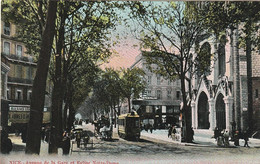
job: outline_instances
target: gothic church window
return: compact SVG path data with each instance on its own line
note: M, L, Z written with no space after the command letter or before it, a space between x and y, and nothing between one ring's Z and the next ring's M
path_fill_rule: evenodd
M196 58L196 63L198 70L198 74L200 75L205 74L210 72L210 68L211 54L211 47L209 43L207 42L205 42L201 47L199 52Z
M220 40L219 48L218 49L219 69L219 75L222 76L225 74L226 70L226 64L225 57L226 59L225 49L226 41L226 37L223 35Z

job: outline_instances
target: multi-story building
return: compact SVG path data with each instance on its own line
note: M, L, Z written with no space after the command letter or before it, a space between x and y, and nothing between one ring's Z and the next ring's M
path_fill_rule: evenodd
M192 102L192 125L194 129L203 129L212 131L217 127L220 129L226 129L230 131L237 129L246 130L248 127L248 101L247 62L246 53L243 48L238 47L238 35L241 30L235 30L232 36L230 30L226 30L224 34L219 37L219 43L216 43L215 37L208 38L202 42L200 52L204 52L207 51L209 58L210 64L208 72L204 72L203 74L194 76L192 85L193 85L194 96ZM259 120L259 103L258 93L260 85L260 71L259 73L260 65L260 57L259 52L252 52L252 69L253 91L254 95L253 100L253 118ZM209 55L213 53L213 56ZM259 121L258 122L258 128L259 126Z
M8 113L9 105L8 107L9 102L7 98L7 75L10 69L10 67L8 63L6 58L3 56L1 56L1 108L0 112L1 118L1 127L7 127L8 123Z
M8 124L11 130L21 131L27 127L26 125L29 119L30 103L31 99L32 91L33 80L35 76L37 64L31 55L27 54L25 45L15 37L16 35L16 25L12 24L8 22L1 21L1 25L2 29L1 34L1 47L2 63L5 62L10 68L6 78L2 76L2 80L5 79L6 85L2 91L5 92L6 98L9 102L8 117ZM50 114L44 115L44 120L49 120ZM43 110L47 111L50 105L51 104L47 103L45 104L46 108ZM47 100L45 101L49 102L47 94L46 96Z
M134 107L141 116L144 125L149 123L154 125L156 127L164 127L169 124L173 124L177 125L179 122L181 95L180 81L178 80L172 81L165 78L149 70L147 63L145 59L142 54L141 54L136 57L136 61L130 68L138 67L144 70L145 74L145 80L147 84L145 91L140 97L140 99L136 99L132 101ZM150 66L156 68L155 63Z

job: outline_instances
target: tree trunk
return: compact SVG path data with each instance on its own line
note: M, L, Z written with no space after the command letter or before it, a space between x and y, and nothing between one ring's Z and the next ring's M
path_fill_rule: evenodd
M127 98L128 100L129 113L131 113L131 98L129 97Z
M252 47L251 38L251 30L252 24L250 18L246 26L246 49L247 67L247 74L248 92L248 119L247 117L248 123L249 133L251 133L253 129L253 117L252 119L253 111L253 102L252 79L252 56L251 51Z
M30 110L30 119L28 125L27 135L26 152L28 154L40 154L41 134L42 122L45 97L45 93L47 76L50 62L51 52L55 30L55 25L57 6L57 1L50 1L49 3L46 24L45 29L43 33L40 53L39 55L39 59L37 63L37 69L35 78L33 84L32 96Z
M55 71L54 86L52 96L52 120L51 122L52 126L50 127L57 129L50 132L58 133L56 134L51 134L51 140L53 139L54 141L50 141L49 148L49 153L53 154L51 153L57 154L58 152L58 148L62 139L62 133L63 129L62 122L62 108L64 91L62 77L62 60L63 50L62 52L64 39L64 34L65 28L64 30L66 15L66 11L62 5L61 10L62 10L60 14L61 18L60 25L58 33L58 38L57 45L56 50L57 48L57 54L55 54Z
M185 74L183 73L181 73L181 78L180 76L181 83L181 87L183 103L183 107L181 111L182 115L182 124L183 122L182 129L182 142L186 142L190 143L192 142L191 129L191 119L190 121L191 115L190 117L191 112L190 111L191 109L188 104L187 100L186 91L185 78Z
M235 46L234 59L234 103L235 117L236 125L237 125L236 129L239 130L241 129L241 111L240 92L240 72L239 61L240 63L239 54L238 36L238 25L235 32L234 41Z

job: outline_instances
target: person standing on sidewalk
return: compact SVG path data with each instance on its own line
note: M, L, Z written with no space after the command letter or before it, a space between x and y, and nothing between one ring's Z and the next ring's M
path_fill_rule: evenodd
M174 125L170 125L169 129L168 130L168 139L170 137L172 132L173 126Z
M234 144L235 146L239 146L239 140L240 136L239 135L239 131L235 131L234 138Z
M243 138L245 142L244 145L244 147L249 147L248 143L249 137L248 136L248 132L246 130L243 134Z
M63 151L63 155L68 155L70 151L70 145L71 147L70 142L70 136L68 132L69 131L64 131L63 135L62 146Z
M175 140L176 140L176 129L174 125L172 128L172 139Z
M227 147L229 146L229 132L226 130L223 135L224 139L224 146Z

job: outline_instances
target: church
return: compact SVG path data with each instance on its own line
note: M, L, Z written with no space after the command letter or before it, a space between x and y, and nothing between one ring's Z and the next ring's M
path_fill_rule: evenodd
M251 117L253 128L253 130L259 130L260 126L259 122L260 114L260 102L259 98L260 80L260 55L259 51L251 51L251 62L250 63L252 76L247 77L248 69L248 59L244 48L241 48L238 43L239 39L239 35L241 35L241 29L239 28L232 31L227 29L223 34L218 37L213 36L200 43L200 50L196 55L198 56L200 52L208 53L209 59L209 71L202 74L197 74L193 76L192 81L193 95L191 103L192 127L198 130L208 130L212 132L216 127L219 129L225 129L229 131L235 130L247 130L249 126L249 114L251 109ZM248 97L248 78L252 80L252 93ZM250 96L252 104L250 110L248 104ZM194 58L195 61L196 56Z

